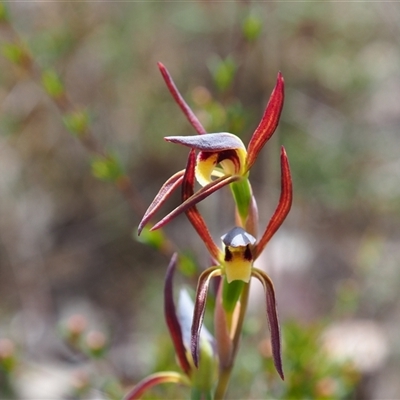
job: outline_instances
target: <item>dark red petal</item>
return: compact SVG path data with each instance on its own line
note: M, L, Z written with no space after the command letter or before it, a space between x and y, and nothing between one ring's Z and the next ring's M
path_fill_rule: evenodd
M186 211L186 215L189 220L196 231L203 241L214 260L218 260L219 258L220 251L218 247L213 240L211 236L204 220L200 213L198 211L196 206L193 206ZM195 170L196 158L195 151L191 150L189 154L186 170L183 181L182 186L182 201L184 202L192 196L194 191Z
M186 350L183 341L182 331L176 312L176 310L173 298L173 276L177 261L177 253L174 253L168 266L164 286L164 312L167 325L173 342L178 360L181 368L188 376L190 372L190 364L186 357Z
M273 359L275 367L281 378L284 380L284 376L282 364L281 353L281 344L280 329L276 306L275 293L273 284L271 280L267 274L261 270L253 267L252 274L253 276L260 280L264 287L266 297L266 301L267 317L270 330L272 351Z
M169 142L180 144L195 149L208 152L217 152L227 150L232 150L241 148L245 149L243 142L237 136L230 133L224 132L218 133L210 133L206 135L198 136L173 136L165 137L164 139Z
M282 146L281 151L281 192L278 205L262 237L255 247L254 254L255 259L259 256L271 238L279 228L285 219L289 212L291 207L293 194L292 182L289 164L285 149Z
M231 175L226 175L219 178L207 185L203 187L192 196L190 197L161 220L150 229L155 230L160 228L164 226L177 216L186 211L198 203L203 200L216 191L229 184L242 178L241 176Z
M184 177L185 170L183 170L178 172L171 177L165 182L152 202L148 208L139 224L138 229L138 234L139 236L144 227L158 210L165 202L174 190L180 185L183 180L183 175Z
M168 71L163 64L159 62L158 65L160 71L165 81L170 92L181 109L189 121L190 123L199 134L206 134L207 132L193 112L187 104L179 92L170 75Z
M246 171L250 169L254 163L259 153L265 144L270 138L278 125L283 105L284 97L284 79L279 71L276 85L271 95L263 116L260 123L253 134L247 148L248 154Z
M208 289L211 278L216 276L221 275L221 270L219 266L215 266L207 269L200 275L197 286L193 318L192 326L191 341L191 351L194 363L196 367L198 367L199 361L199 346L200 334L204 316L207 297Z
M123 400L136 400L140 399L147 390L157 385L165 383L178 383L183 384L189 386L190 382L188 381L187 377L183 375L176 372L170 371L160 372L151 375L145 378L141 381L131 390L123 397Z

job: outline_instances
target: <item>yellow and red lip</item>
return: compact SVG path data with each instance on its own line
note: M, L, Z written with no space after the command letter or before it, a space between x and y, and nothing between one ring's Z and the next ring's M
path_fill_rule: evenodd
M215 179L223 176L232 175L244 176L245 172L247 153L246 149L242 141L235 135L225 132L194 136L176 136L166 137L165 140L169 142L176 143L186 146L198 151L196 162L195 173L196 179L199 183L203 187L210 183Z

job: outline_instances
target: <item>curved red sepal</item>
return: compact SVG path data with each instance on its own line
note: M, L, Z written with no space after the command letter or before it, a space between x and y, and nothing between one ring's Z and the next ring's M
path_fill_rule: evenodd
M157 64L167 86L170 92L181 109L189 121L190 123L199 134L206 134L207 132L186 102L185 101L174 83L168 71L164 65L159 61Z
M186 349L184 345L181 327L176 312L176 310L173 298L173 277L177 261L177 253L174 253L168 266L164 286L164 313L166 321L174 346L179 363L183 371L188 375L190 374L191 367L186 355Z
M275 131L279 122L280 117L283 106L284 96L284 80L282 75L279 71L278 75L276 85L271 95L260 123L254 132L247 148L248 156L247 161L246 170L250 169L254 163L259 153L267 141L268 141Z
M181 170L172 176L165 182L152 202L146 211L142 219L139 224L138 229L138 234L139 236L144 227L150 220L158 210L165 202L174 190L182 183L185 170Z
M205 270L199 277L197 286L192 326L191 335L191 351L194 363L196 367L198 367L199 361L199 346L200 334L202 325L204 318L205 309L207 297L208 289L211 278L221 275L221 268L218 266L214 266Z
M202 188L172 211L166 216L151 228L150 230L155 230L160 228L164 226L168 223L173 219L182 213L185 212L198 203L203 200L216 191L229 184L242 178L241 176L231 175L226 175L221 177L210 183Z
M273 284L271 280L268 275L264 272L254 267L252 271L252 276L258 279L262 284L264 288L266 299L266 306L267 316L271 337L271 343L273 359L275 367L281 378L284 380L284 376L281 355L281 344L280 329L276 306L275 293Z
M141 381L123 397L123 400L136 400L140 399L147 390L157 385L165 383L179 383L190 387L190 383L187 377L183 375L176 372L170 371L165 372L161 372L155 373L145 378Z
M292 182L289 163L284 147L282 145L281 152L281 192L278 205L267 227L260 240L256 245L254 251L254 258L256 259L261 253L271 238L282 224L289 212L292 204L293 192Z

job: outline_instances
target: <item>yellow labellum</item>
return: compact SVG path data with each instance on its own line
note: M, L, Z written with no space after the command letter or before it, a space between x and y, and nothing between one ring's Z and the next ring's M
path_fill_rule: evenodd
M214 153L210 152L200 152L197 159L195 173L196 178L200 185L204 186L212 182L212 178L214 177L218 178L224 175L245 175L245 169L247 153L244 148L236 148Z
M235 280L240 280L248 283L251 277L252 265L252 260L247 259L246 252L247 246L243 247L235 247L225 246L225 262L224 264L226 277L229 284L230 283Z
M213 172L217 163L218 157L218 153L215 153L211 155L206 159L197 161L195 169L195 175L197 180L201 186L205 186L212 181L211 177L213 176Z

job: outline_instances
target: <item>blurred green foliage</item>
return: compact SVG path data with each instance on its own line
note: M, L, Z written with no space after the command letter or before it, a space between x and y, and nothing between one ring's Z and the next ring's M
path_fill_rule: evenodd
M244 38L250 42L252 42L256 40L260 36L262 29L263 24L262 20L259 16L254 13L249 15L248 15L244 20L242 24L242 29Z
M344 399L351 398L359 381L360 377L354 367L349 363L339 363L332 360L325 351L322 342L323 324L319 323L311 325L302 325L297 322L292 321L285 324L283 328L285 348L285 367L288 372L286 383L279 391L279 398L285 399L290 398L315 399L333 399L331 398ZM270 373L272 376L272 369Z
M225 59L220 59L216 57L211 58L209 62L209 67L211 71L215 86L222 92L226 90L231 87L235 76L235 72L237 68L235 61L229 56Z
M84 136L87 131L90 124L90 118L89 114L87 110L80 110L76 111L73 111L64 115L63 117L63 121L68 130L73 134L78 136Z
M22 45L18 43L4 43L2 47L2 54L8 59L14 63L18 65L18 64L22 64L25 59L26 56L26 52Z
M115 182L124 175L120 161L118 159L117 155L113 154L106 157L102 156L97 156L92 158L91 162L92 174L97 178L101 180Z
M49 95L50 97L57 98L64 94L64 86L62 83L60 78L56 72L57 71L51 70L53 69L48 69L43 72L42 77L42 83L44 88Z
M133 238L157 250L162 250L162 249L165 244L165 236L162 230L150 231L151 227L147 226L145 226L140 236L137 235L137 231L136 228L133 232Z
M0 338L0 396L3 398L13 399L16 398L15 387L15 372L18 365L17 358L17 354L14 342L7 338Z

